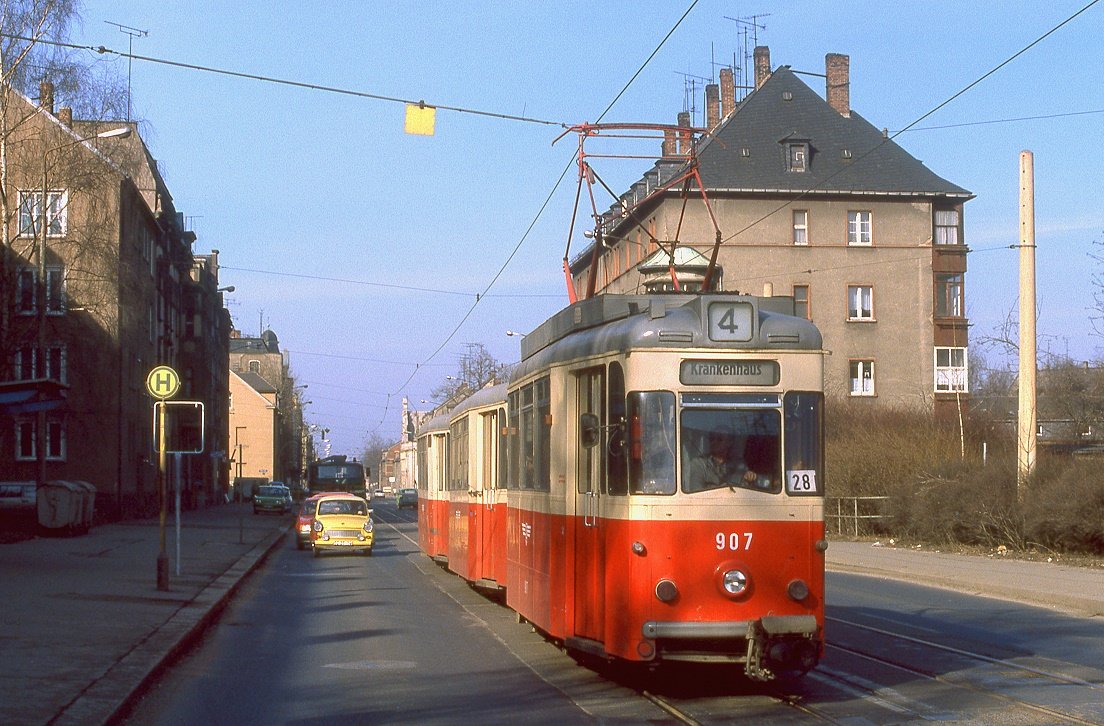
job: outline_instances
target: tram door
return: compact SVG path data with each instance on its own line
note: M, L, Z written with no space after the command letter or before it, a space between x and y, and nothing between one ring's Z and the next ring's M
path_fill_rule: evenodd
M485 579L493 579L495 570L495 550L493 545L495 529L495 505L498 458L498 436L499 424L497 411L492 411L481 415L481 457L479 491L479 501L472 504L479 510L477 516L473 517L473 525L477 525L477 531L472 533L476 559L479 568L472 574Z
M574 595L575 636L603 642L605 565L604 530L601 509L604 486L604 446L583 447L576 438L576 507L575 528ZM605 422L604 412L605 376L602 368L586 370L578 376L577 414L595 414L604 428Z

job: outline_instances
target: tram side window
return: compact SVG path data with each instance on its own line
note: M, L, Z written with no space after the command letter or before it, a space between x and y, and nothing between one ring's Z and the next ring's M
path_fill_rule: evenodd
M450 466L451 476L448 489L455 491L463 491L468 489L468 458L469 454L468 437L468 422L466 418L459 420L451 426L450 436L452 443L450 450L451 458Z
M506 487L516 489L521 487L521 446L520 403L521 399L520 391L515 390L508 395L508 430L509 452L509 476Z
M511 405L516 399L519 405L511 409L511 419L517 409L517 446L519 470L517 480L521 489L548 491L550 487L550 429L551 407L548 378L544 378L522 388L518 400L511 396Z
M786 491L789 495L824 496L823 465L823 394L816 392L788 392L784 398Z
M607 479L608 493L612 495L626 495L628 491L628 457L626 421L626 401L623 369L619 363L610 363L608 371L608 421L609 429L607 448Z
M605 378L603 368L599 367L579 372L576 377L577 395L577 413L581 416L585 414L593 414L599 420L599 431L606 431L603 414ZM600 492L604 490L602 478L605 461L605 452L602 446L580 446L576 448L578 459L577 489L579 493Z
M551 431L551 413L550 382L548 378L539 379L534 385L535 391L537 418L537 440L536 444L537 472L536 489L543 491L550 491Z
M628 395L629 478L632 494L675 494L675 397L671 391L633 392Z
M498 455L498 463L497 467L498 479L496 483L497 488L505 489L507 486L510 458L509 445L509 438L507 435L509 428L506 416L506 412L504 408L499 408L497 418L498 426L498 443L497 447Z

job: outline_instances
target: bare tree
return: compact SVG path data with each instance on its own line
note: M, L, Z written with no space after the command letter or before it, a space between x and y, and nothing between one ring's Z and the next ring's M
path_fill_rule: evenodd
M495 359L482 343L469 343L465 354L461 357L458 375L447 377L445 381L430 393L435 400L447 402L454 402L467 396L493 381L502 380L509 370L510 366Z

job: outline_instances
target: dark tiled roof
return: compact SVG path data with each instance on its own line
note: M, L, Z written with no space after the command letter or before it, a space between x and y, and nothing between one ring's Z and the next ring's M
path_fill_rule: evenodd
M257 373L249 371L236 373L244 382L256 391L263 394L270 393L276 393L277 389L263 377Z
M972 197L970 192L938 176L853 110L848 118L841 115L791 71L787 65L777 69L760 88L746 97L715 133L705 139L698 150L700 172L708 191L772 192L855 193ZM807 172L789 172L786 168L786 143L786 139L808 142L810 149Z

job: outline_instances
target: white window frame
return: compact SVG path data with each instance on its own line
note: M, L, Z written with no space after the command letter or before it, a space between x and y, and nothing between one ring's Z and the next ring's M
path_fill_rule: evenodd
M32 461L37 460L37 417L25 417L16 419L15 424L15 459L19 461ZM50 461L66 461L67 447L65 426L60 419L53 417L46 417L46 427L47 435L45 460Z
M799 173L805 173L808 169L808 144L791 142L786 145L786 168L788 172Z
M873 285L849 284L847 290L847 303L848 309L847 318L848 322L875 322L873 294Z
M959 223L960 218L958 210L935 210L934 215L934 241L937 246L960 246Z
M792 238L794 246L805 246L809 245L809 237L808 210L793 210L792 215L793 231Z
M849 361L849 377L850 385L849 396L854 397L872 397L876 395L875 378L875 361L871 359L854 359Z
M46 314L51 315L64 315L66 311L66 280L64 267L60 265L47 265L46 270Z
M873 216L871 210L851 210L847 212L848 222L848 229L847 238L849 246L873 246Z
M37 270L32 267L23 267L18 271L17 288L17 296L16 307L19 315L31 315L36 313L38 298ZM29 292L29 304L24 305L24 301Z
M19 236L33 238L41 234L42 190L20 190L19 195ZM47 190L47 237L65 237L67 230L68 190L55 190Z
M968 356L968 349L964 347L934 347L934 385L936 393L969 393Z
M15 380L31 380L44 377L58 381L62 383L67 383L67 351L64 344L56 344L46 347L45 367L41 366L38 360L39 354L37 346L25 346L18 349L14 355L14 368ZM57 365L54 364L55 354L57 358Z

